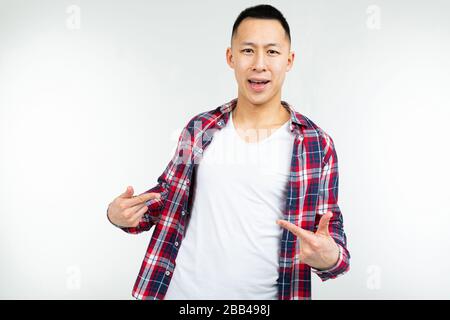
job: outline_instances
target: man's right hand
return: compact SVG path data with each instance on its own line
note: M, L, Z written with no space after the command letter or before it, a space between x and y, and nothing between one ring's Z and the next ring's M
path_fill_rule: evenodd
M145 212L147 212L148 206L144 203L152 199L160 199L161 195L158 193L144 193L133 197L134 192L133 187L129 186L126 191L113 200L108 206L107 215L110 221L116 225L124 227L137 227L141 219Z

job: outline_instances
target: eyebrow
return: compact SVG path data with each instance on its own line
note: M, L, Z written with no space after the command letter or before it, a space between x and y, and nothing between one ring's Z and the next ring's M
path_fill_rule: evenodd
M241 42L240 45L245 45L254 46L254 47L256 46L255 43L251 42ZM272 46L281 47L278 43L269 43L265 45L264 46L264 47L268 47Z

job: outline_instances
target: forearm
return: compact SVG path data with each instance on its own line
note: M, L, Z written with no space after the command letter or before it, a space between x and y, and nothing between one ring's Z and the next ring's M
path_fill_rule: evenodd
M338 257L335 263L328 268L324 269L313 269L314 272L318 274L323 281L336 277L348 271L350 267L350 255L347 249L347 242L346 235L344 231L343 217L338 202L339 171L338 170L338 160L333 141L330 137L327 141L326 152L324 158L324 164L322 171L319 187L319 192L318 201L316 209L316 227L320 219L320 217L328 211L333 213L329 223L329 233L338 247L339 251Z

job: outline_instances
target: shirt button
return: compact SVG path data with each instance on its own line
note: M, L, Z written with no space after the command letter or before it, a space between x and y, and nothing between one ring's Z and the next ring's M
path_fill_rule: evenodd
M166 271L165 274L165 275L169 276L170 275L170 271Z
M183 216L187 213L186 212L185 210L181 210L183 211L181 212Z
M180 244L177 242L175 242L175 246L178 246Z

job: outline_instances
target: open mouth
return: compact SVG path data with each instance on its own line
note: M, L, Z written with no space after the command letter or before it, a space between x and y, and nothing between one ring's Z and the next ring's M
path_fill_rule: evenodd
M254 81L256 80L248 80L248 82L250 86L251 89L256 92L260 92L264 90L267 86L270 81L271 80Z
M265 81L257 81L249 80L247 81L251 84L266 84L270 82L269 80Z

